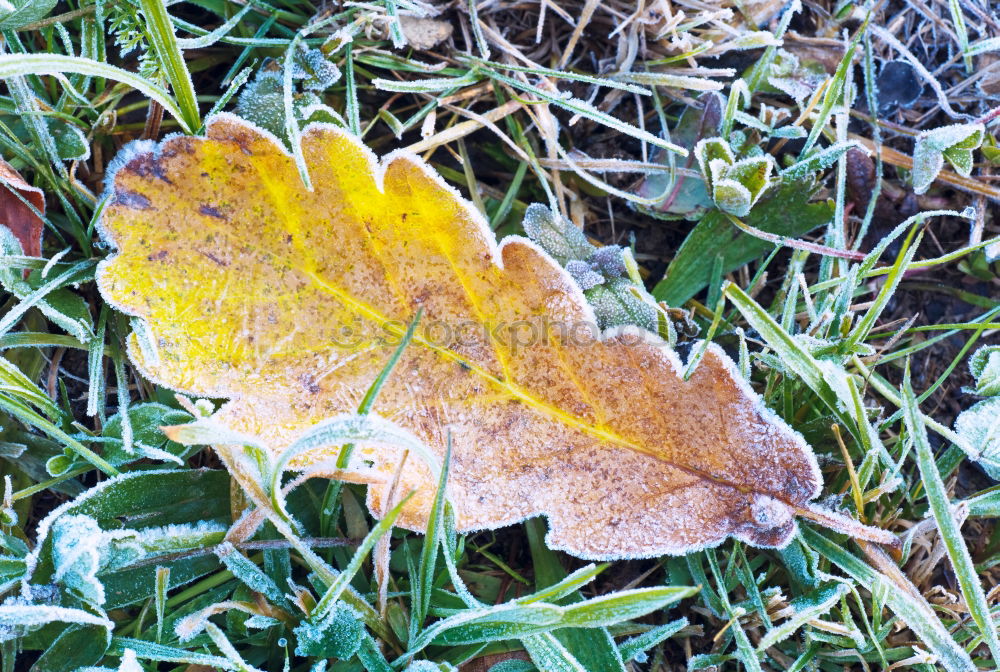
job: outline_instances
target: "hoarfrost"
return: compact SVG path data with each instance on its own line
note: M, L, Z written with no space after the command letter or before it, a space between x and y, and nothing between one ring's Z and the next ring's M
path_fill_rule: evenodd
M694 153L711 195L717 206L723 211L739 217L746 217L752 207L772 183L771 176L775 168L773 159L770 155L750 156L737 161L729 144L720 137L702 139L695 146Z
M73 514L57 517L51 527L53 572L53 579L60 586L71 591L89 604L98 607L105 603L104 587L97 575L121 569L149 556L215 543L225 534L225 526L213 522L205 521L189 524L175 524L138 530L102 530L96 520L86 515Z
M244 624L247 628L262 629L266 629L281 623L278 619L259 614L255 614L247 619Z
M977 382L976 386L973 392L981 396L1000 396L1000 346L985 346L978 349L970 358L969 367L971 373Z
M636 285L626 278L614 278L583 292L592 306L600 328L604 329L617 326L635 325L655 333L658 315L652 303L642 299L636 290Z
M126 648L122 656L118 672L144 672L138 661L136 653L134 650Z
M298 52L293 64L292 79L303 87L306 91L291 90L293 112L297 123L322 122L343 126L343 120L337 112L324 104L316 92L323 91L339 79L340 72L336 65L326 60L325 56L317 48ZM287 148L285 93L284 79L281 65L275 61L269 61L263 65L252 82L245 87L238 97L235 110L237 115L267 131L284 142Z
M763 406L718 347L697 345L705 355L690 382L681 381L679 359L653 334L631 327L602 334L599 342L560 352L533 351L503 383L516 395L518 404L492 405L490 414L464 402L482 395L484 386L477 369L447 364L446 378L430 367L416 386L411 375L388 393L401 421L443 453L441 419L455 423L455 487L460 530L495 527L536 514L549 514L554 544L586 557L618 557L680 552L719 543L729 534L769 547L787 543L795 527L765 528L749 518L744 487L731 488L717 480L780 495L800 504L814 497L820 474L804 441ZM522 304L503 294L515 284L524 288L527 305L545 305L551 313L590 322L595 316L569 275L536 249L541 245L517 239L503 244L503 266L496 259L497 246L490 240L468 242L468 227L456 231L462 262L479 264L484 272L466 276L492 305L504 304L503 318L519 316ZM274 369L226 372L225 389L234 392L221 417L232 426L255 433L265 426L279 451L291 442L296 432L358 392L353 383L321 396L300 382L300 369ZM391 174L375 166L368 150L342 132L319 129L302 134L308 157L335 140L338 147L357 148L344 154L353 184L362 185L365 174L392 199L399 186L430 175L415 158L399 159ZM541 205L528 214L525 228L575 259L588 264L595 251L578 229L542 227L557 222ZM269 138L223 115L209 123L208 139L189 142L219 143L232 134L262 139L252 153L231 152L233 164L284 156ZM154 368L154 378L199 394L223 380L204 382L185 355L198 339L171 347L177 363ZM272 378L310 399L278 411L278 401L258 397L259 381ZM278 474L300 448L304 459L332 443L318 432L312 436L285 450L270 472ZM643 310L656 311L628 278L616 276L593 288L618 287ZM325 622L303 624L301 647L321 647ZM141 309L131 304L126 285L113 290L101 287L116 305ZM377 466L370 471L391 468L395 452L361 454ZM470 206L456 199L446 212L481 222ZM427 484L426 470L406 469L404 486ZM134 212L142 221L106 220L107 226L146 226L148 212ZM424 528L423 513L416 511L399 526ZM214 316L231 329L246 313ZM384 481L365 475L377 497L385 494ZM275 342L283 342L290 330L282 324L272 329ZM758 518L781 522L777 514L761 506ZM316 207L322 207L323 181L316 180ZM372 204L378 217L380 201L353 200L354 205ZM729 451L709 463L717 445ZM675 463L698 473L693 481ZM368 286L373 276L367 272L357 277ZM251 228L246 232L255 240L263 229ZM229 194L237 203L247 192ZM302 205L314 197L301 191ZM269 225L281 225L280 212ZM373 511L383 502L368 500ZM298 177L287 169L285 180ZM600 434L582 429L602 427ZM227 460L235 451L220 451ZM124 264L125 254L111 264Z
M188 548L199 547L216 543L219 537L225 534L228 528L220 523L210 521L199 521L194 523L182 524L170 524L165 526L145 528L137 532L137 540L144 552L151 554L166 553Z
M113 668L102 666L93 666L77 668L75 672L145 672L138 661L136 653L133 649L125 648L121 658L121 661L118 668Z
M294 62L292 75L293 79L302 80L302 87L308 90L319 92L326 90L340 79L341 75L340 69L333 63L329 61L320 49L308 48L304 45L300 45L300 49L297 53Z
M972 448L972 456L994 480L1000 480L1000 395L980 402L959 415L955 424L956 433Z
M920 194L925 193L935 179L947 160L959 175L969 177L973 164L973 152L982 144L985 134L984 124L955 124L927 131L917 137L913 158L912 180L914 192Z
M590 257L588 261L593 270L609 278L625 276L626 272L626 265L623 256L623 250L619 246L611 245L596 250Z
M803 65L795 54L783 49L778 49L770 69L768 83L791 97L801 107L805 101L825 79L825 74L821 65L817 67L813 64Z
M258 73L254 80L238 96L235 110L239 116L263 128L280 138L285 136L285 114L282 76L280 69L276 70L270 69L265 65Z
M344 603L338 603L318 624L305 621L294 629L297 639L296 656L334 657L343 660L351 658L360 647L363 631L361 623L356 612Z
M554 213L542 204L533 204L528 206L523 221L523 227L527 236L561 264L565 266L570 260L585 260L597 250L587 239L584 233L571 222Z
M404 672L456 672L456 668L450 664L445 662L441 663L435 663L428 660L419 660L411 662L405 669ZM491 670L496 669L496 665Z
M1000 346L982 346L970 357L969 364L970 372L976 380L976 388L963 390L981 396L989 397L961 413L955 421L956 434L965 442L963 448L970 451L970 457L977 462L994 480L1000 480Z
M92 517L82 515L68 515L57 518L52 529L52 557L55 570L53 579L77 594L88 603L97 606L103 605L105 600L104 586L97 578L97 573L104 569L124 566L143 557L144 553L137 541L138 533L130 530L103 531Z
M8 641L20 638L41 627L54 622L74 623L84 625L96 625L106 628L109 634L114 624L105 617L95 615L81 609L70 608L46 604L32 604L20 597L13 597L0 604L0 642Z
M589 242L583 232L572 223L540 204L532 204L527 210L522 224L528 237L562 265L583 291L594 311L600 329L632 324L655 333L658 323L658 315L655 303L642 286L627 279L626 250L616 245L597 248Z
M605 282L605 278L600 274L596 272L585 262L577 260L571 260L566 265L566 269L583 291L588 290Z

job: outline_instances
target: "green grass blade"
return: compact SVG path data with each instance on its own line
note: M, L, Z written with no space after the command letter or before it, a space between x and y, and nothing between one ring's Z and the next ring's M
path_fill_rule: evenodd
M737 647L737 656L747 670L751 672L763 672L760 663L760 658L750 641L739 620L747 612L741 607L734 607L730 602L728 595L728 590L718 564L717 556L714 549L710 549L703 552L707 559L718 589L717 593L721 600L726 615L731 621L730 628Z
M199 49L211 46L217 42L237 26L246 14L254 8L251 4L248 4L217 28L198 37L185 39L179 38L174 39L179 51L181 49Z
M127 637L113 637L111 644L111 651L120 655L126 649L132 649L140 659L145 660L196 665L227 670L232 669L230 661L223 657L178 648Z
M28 310L43 301L46 295L55 290L66 285L83 281L91 277L96 263L90 260L84 260L75 264L65 271L24 297L16 306L8 311L0 320L0 335L5 334L12 329Z
M812 620L821 616L830 610L840 599L844 595L849 592L849 587L843 583L832 583L817 589L792 601L788 606L794 610L791 615L778 626L768 630L758 643L756 648L758 653L762 654L770 647L790 637L803 626Z
M852 404L851 398L840 400L837 393L829 383L818 361L772 318L769 313L765 310L736 285L728 283L723 292L733 303L750 325L757 330L770 347L775 351L785 365L790 369L811 389L840 417L847 426L854 428L854 422L840 410L839 402L849 409Z
M602 628L646 615L697 593L699 588L663 586L622 591L575 603L564 607L542 602L523 604L512 602L494 606L466 609L432 625L411 643L409 654L414 654L431 644L456 645L529 637L568 627Z
M914 241L915 227L904 242L895 262L890 270L882 287L871 306L841 345L841 352L849 353L854 352L856 348L868 335L897 289L917 250L922 236L918 234Z
M600 596L564 607L563 623L568 626L591 627L605 627L642 616L652 611L661 609L670 604L692 596L699 592L699 587L677 586L662 586L621 591L608 595Z
M28 348L61 347L83 350L90 350L90 343L84 343L72 336L42 332L14 332L0 336L0 350L11 348Z
M388 663L377 642L365 631L362 636L361 644L356 654L357 657L364 667L365 672L394 672L392 667Z
M523 638L522 642L533 661L539 669L548 672L593 672L588 670L550 633Z
M654 628L642 634L624 641L619 647L622 659L627 663L638 655L646 651L672 636L688 625L687 617L676 620Z
M845 549L842 544L832 541L825 536L807 526L800 526L800 533L807 544L840 568L859 584L874 592L878 590L883 592L887 604L939 659L939 663L949 672L976 672L976 668L968 654L952 637L935 613L933 607L922 598L917 590L893 564L891 566L897 576L891 577L875 569Z
M563 579L529 595L516 599L517 603L524 604L541 601L556 602L569 595L595 579L595 578L610 565L605 563L600 565L589 564L568 575Z
M336 578L330 585L310 615L310 620L314 623L319 623L325 617L347 589L351 580L360 569L365 559L380 538L390 530L404 507L414 493L411 492L404 497L372 530L358 547L349 564Z
M35 427L61 443L109 476L115 476L119 474L118 470L97 454L70 436L57 426L26 406L0 393L0 408L25 423Z
M440 542L440 528L443 520L446 498L446 491L451 452L451 436L449 432L446 450L434 502L426 529L416 576L411 578L416 589L411 607L411 620L410 631L412 639L424 621L428 612L433 586L435 568Z
M162 87L136 74L115 66L86 58L53 54L1 54L0 59L0 80L27 74L61 76L65 73L73 73L109 79L126 84L161 104L179 123L183 131L191 134L199 127L188 124L188 116L168 92Z
M533 95L545 101L563 108L570 112L590 119L598 123L653 145L684 156L688 156L688 151L682 147L667 141L649 132L622 121L600 110L586 101L566 95L558 95L502 74L494 70L488 70L489 76L514 88Z
M361 416L367 415L371 410L382 388L406 349L411 342L422 315L422 308L420 308L402 336L399 344L368 389L358 407L357 413ZM353 444L346 444L341 451L336 462L339 469L346 468L353 450Z
M180 108L184 122L188 129L199 129L201 124L196 95L191 77L176 38L171 20L163 0L139 0L143 15L146 19L146 34L173 90Z
M969 552L953 514L945 486L938 470L932 453L921 413L909 380L909 366L907 366L902 392L905 424L915 446L918 466L932 513L961 589L968 610L996 661L1000 661L1000 643L987 600Z
M825 128L834 106L842 97L849 70L853 67L855 50L866 30L870 17L870 13L864 23L857 31L845 50L844 55L835 72L826 91L816 119L812 120L812 127L800 154L803 158L807 156L819 138Z
M156 641L159 645L162 639L165 611L171 571L169 566L160 566L156 568L155 589L155 594L156 632Z

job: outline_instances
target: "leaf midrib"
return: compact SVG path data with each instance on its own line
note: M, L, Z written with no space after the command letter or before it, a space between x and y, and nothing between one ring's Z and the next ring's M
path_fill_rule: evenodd
M690 466L677 463L650 449L627 439L616 433L594 425L556 406L538 398L520 386L499 378L477 364L466 360L453 351L430 342L418 332L413 335L411 343L416 343L442 356L463 366L538 412L592 437L617 445L637 453L648 456L699 479L746 494L756 491ZM274 211L281 218L286 230L292 234L294 244L308 264L308 268L300 269L316 286L337 298L358 314L371 320L395 336L402 337L406 331L397 322L390 320L374 307L352 295L330 282L316 270L317 266L311 250L305 247L301 239L301 229L297 221L291 222L287 208L281 206L281 201L274 189L274 181L256 162L250 161L268 192ZM775 493L766 493L793 508L799 508L784 497ZM449 264L455 269L451 259L444 255Z
M474 362L470 362L451 350L427 340L419 333L415 333L411 342L422 346L461 365L528 406L544 415L591 436L648 456L701 479L732 488L740 492L746 493L755 491L692 467L674 462L648 448L629 440L614 432L595 426L557 406L541 400L520 386L499 378ZM332 295L358 314L371 320L394 335L401 337L405 332L405 327L400 327L398 322L389 319L372 306L352 296L313 271L303 271L312 279L316 286Z

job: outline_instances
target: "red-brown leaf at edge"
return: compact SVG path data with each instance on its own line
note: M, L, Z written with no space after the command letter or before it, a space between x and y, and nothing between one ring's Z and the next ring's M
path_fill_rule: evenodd
M41 242L44 225L42 218L27 204L29 203L40 213L45 214L45 199L42 190L27 183L19 173L4 160L0 158L0 223L11 231L19 242L25 255L37 257L41 255Z

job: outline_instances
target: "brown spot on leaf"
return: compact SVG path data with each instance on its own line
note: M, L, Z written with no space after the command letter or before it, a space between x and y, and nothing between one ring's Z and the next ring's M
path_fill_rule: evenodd
M318 394L322 390L321 386L317 384L313 375L308 373L304 373L299 376L299 381L307 392L312 395Z
M150 199L143 194L125 189L116 189L111 204L123 206L130 209L137 210L148 210L152 208Z
M216 207L211 206L207 204L202 204L199 208L199 213L203 215L219 219L226 220L226 216L221 213Z
M203 250L198 250L201 254L219 266L225 267L229 266L229 263L215 255L214 253Z
M152 154L141 154L132 160L125 166L125 170L140 177L147 177L151 176L168 184L173 184L167 177L160 158Z

